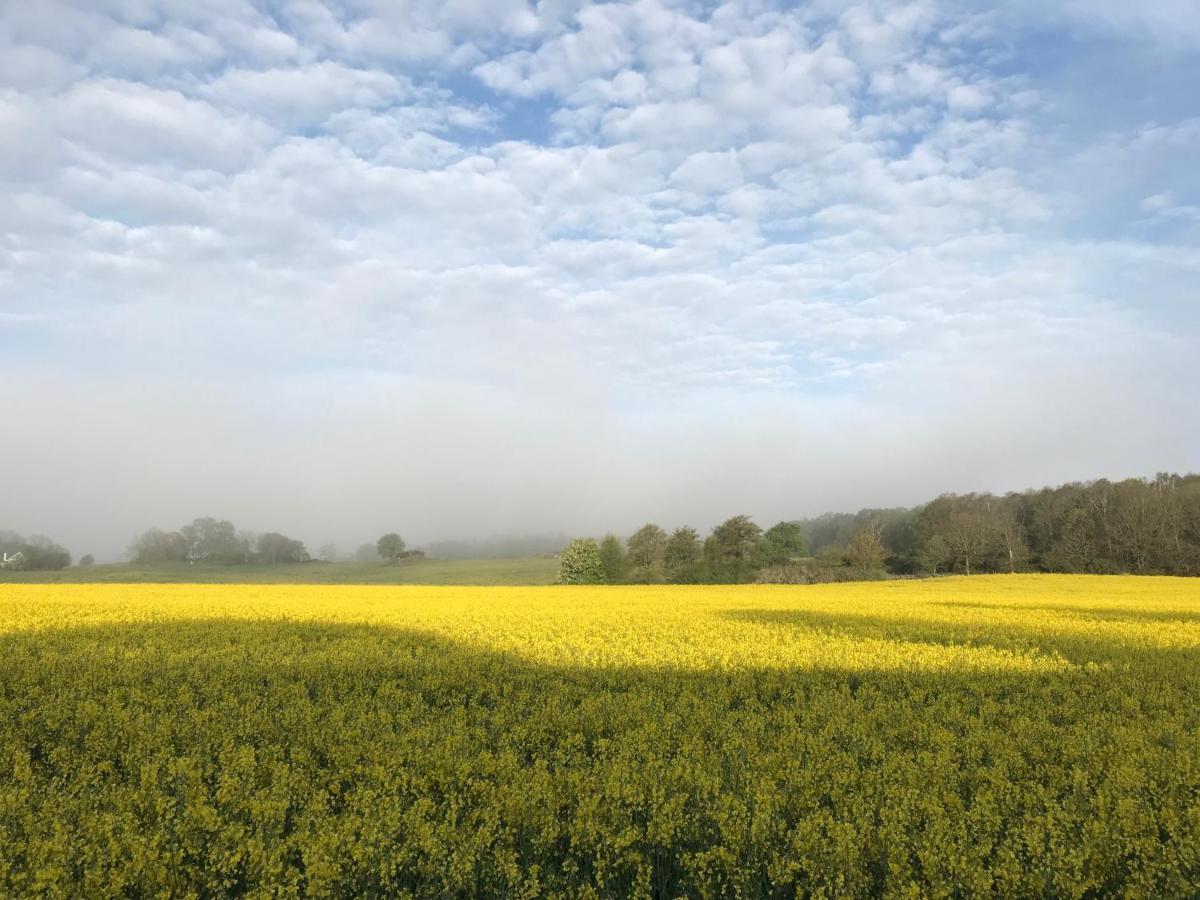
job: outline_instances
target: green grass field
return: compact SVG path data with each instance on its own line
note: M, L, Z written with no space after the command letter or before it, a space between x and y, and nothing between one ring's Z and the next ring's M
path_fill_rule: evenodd
M84 567L73 566L59 571L0 572L0 583L107 583L296 584L414 584L437 585L545 585L554 583L559 572L556 558L528 558L406 561L397 565L351 562L268 565L212 566L178 565L145 566L126 564L109 564Z

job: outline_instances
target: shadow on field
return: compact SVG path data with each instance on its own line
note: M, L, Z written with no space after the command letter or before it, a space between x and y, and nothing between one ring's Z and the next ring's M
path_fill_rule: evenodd
M1193 647L1158 647L1119 633L1107 634L1093 630L1072 630L1072 623L1086 624L1092 620L1072 617L1047 618L1037 622L1006 621L1001 629L991 620L950 622L913 613L884 616L853 611L833 612L789 609L785 610L728 610L723 615L735 621L823 631L853 638L931 644L953 647L989 647L997 650L1058 655L1077 665L1089 663L1113 663L1129 668L1174 666L1181 675L1191 678L1200 666L1200 629ZM1191 624L1190 620L1174 617L1164 620L1147 619L1143 622L1123 619L1103 620L1114 624L1129 621L1139 624ZM980 610L1001 608L993 605L979 605ZM1011 609L1033 609L1015 606Z
M1101 607L1054 605L1033 605L978 603L966 601L930 601L930 605L966 609L1029 612L1042 612L1101 621L1126 621L1134 623L1147 622L1173 624L1200 624L1200 613L1177 610L1168 611L1148 610L1135 607Z
M892 892L1023 895L1141 892L1175 896L1197 881L1196 771L1181 763L1200 752L1196 656L1176 678L1144 654L1125 672L1052 674L875 671L862 669L687 671L669 669L552 667L415 631L375 626L219 619L65 629L0 635L0 894L231 896L259 890L315 896L716 896L875 895ZM742 620L946 642L973 639L941 624L831 615L741 612ZM1057 637L1043 647L1068 654L1072 646Z

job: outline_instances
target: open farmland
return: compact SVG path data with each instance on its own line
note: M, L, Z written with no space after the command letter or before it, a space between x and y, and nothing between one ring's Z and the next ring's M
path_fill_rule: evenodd
M996 576L806 587L441 587L250 585L0 585L0 895L359 895L476 896L1108 895L1187 896L1200 892L1200 581L1164 577Z
M552 556L484 559L414 559L391 565L378 562L362 563L355 562L229 565L189 565L185 563L147 565L124 563L69 567L56 570L0 571L0 591L4 583L120 583L263 584L372 584L547 585L555 583L558 573L558 560Z

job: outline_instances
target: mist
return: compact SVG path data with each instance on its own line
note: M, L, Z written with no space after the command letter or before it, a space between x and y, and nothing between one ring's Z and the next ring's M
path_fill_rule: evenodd
M1154 406L1140 402L1152 388L1131 371L1089 372L1070 384L1061 372L958 384L925 402L885 388L872 397L752 397L707 413L666 408L636 416L599 401L572 405L548 381L543 391L491 389L373 378L371 388L350 396L312 393L312 383L176 382L28 375L10 383L0 470L19 475L5 479L0 526L50 535L79 555L88 551L102 561L121 559L131 538L149 526L175 528L198 516L221 516L252 532L276 530L302 538L312 549L332 540L345 553L387 531L399 531L411 545L446 539L471 540L501 535L629 533L645 521L707 529L731 514L746 513L763 523L860 508L919 504L943 492L1017 490L1065 481L1195 468L1200 434L1188 389L1158 393Z

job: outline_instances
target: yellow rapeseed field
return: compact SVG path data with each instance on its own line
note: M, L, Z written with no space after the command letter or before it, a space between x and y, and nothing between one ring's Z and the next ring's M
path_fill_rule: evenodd
M732 896L1200 896L1200 580L1077 576L999 576L824 586L490 588L272 585L0 585L0 896Z

